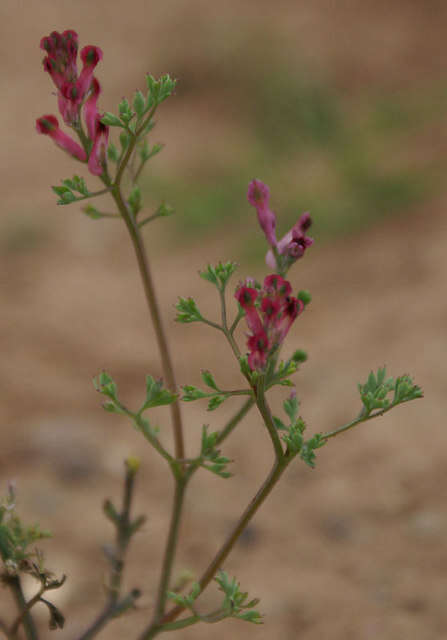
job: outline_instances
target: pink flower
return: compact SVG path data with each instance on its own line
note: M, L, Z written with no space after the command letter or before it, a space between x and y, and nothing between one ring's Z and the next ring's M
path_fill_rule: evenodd
M304 305L302 301L290 295L292 290L289 282L277 274L271 274L265 278L263 288L259 291L244 284L240 285L235 292L235 296L239 303L246 313L246 319L250 334L247 341L247 346L249 350L248 362L251 369L261 369L265 367L268 357L276 347L280 345L285 338L293 322L304 309Z
M313 244L314 240L306 235L306 232L310 227L312 223L309 213L304 213L293 227L284 236L281 240L277 241L275 233L276 223L276 216L270 209L268 205L270 196L270 192L269 187L260 181L256 179L249 183L248 196L248 201L256 208L260 225L266 237L268 242L272 248L267 252L266 262L270 268L277 269L282 272L287 270L295 261L303 256L306 249ZM275 255L275 250L278 255L284 257L278 261Z
M305 250L313 244L313 238L306 236L306 231L310 228L312 221L309 213L307 212L300 217L298 221L283 237L277 244L276 248L279 254L286 257L287 261L291 264L304 255ZM267 265L273 268L277 266L275 257L273 251L269 250L266 256L266 261Z
M88 45L83 48L80 55L83 63L83 67L78 80L78 84L79 90L82 94L84 96L90 88L93 76L94 69L103 57L102 51L99 47Z
M86 162L87 158L85 151L81 147L80 145L69 136L60 130L58 121L56 117L52 115L46 115L36 120L36 129L40 134L49 135L52 140L61 148L66 151L71 155L81 161Z
M91 149L88 162L88 167L91 173L98 176L103 173L106 160L106 153L108 144L109 128L108 126L101 123L101 116L98 112L96 116L93 143L92 149Z
M45 71L49 73L57 89L58 106L65 123L77 130L80 122L82 104L88 136L91 142L91 148L88 159L89 170L95 175L101 175L105 168L109 128L100 122L101 116L98 111L97 103L101 90L98 80L93 75L95 68L103 56L101 48L90 45L83 47L80 55L83 65L80 75L77 68L78 36L74 30L66 30L61 34L55 31L41 40L40 47L47 53L43 63ZM87 161L86 153L81 146L60 130L57 119L53 116L44 116L37 121L37 131L49 135L61 147L82 161Z
M95 136L96 126L96 119L98 112L97 103L101 90L100 85L97 79L93 78L91 83L89 95L88 99L84 102L83 113L89 137L93 140Z
M276 221L276 215L270 210L268 205L270 194L268 186L258 180L255 179L250 182L247 195L248 201L256 208L259 222L268 242L272 247L276 246L276 237L275 233Z
M43 61L44 70L49 73L58 91L58 102L59 110L66 124L71 126L79 121L79 113L81 105L90 87L93 77L93 72L97 64L102 58L102 51L97 47L89 45L83 48L81 52L81 58L84 65L79 77L77 67L78 37L75 31L67 30L61 34L55 31L47 37L42 38L40 46L47 54Z
M67 30L60 34L55 31L48 36L41 39L40 48L47 52L47 57L43 60L44 70L48 72L57 88L61 89L64 83L74 83L77 78L77 69L76 62L78 47L78 37L76 32L72 30Z

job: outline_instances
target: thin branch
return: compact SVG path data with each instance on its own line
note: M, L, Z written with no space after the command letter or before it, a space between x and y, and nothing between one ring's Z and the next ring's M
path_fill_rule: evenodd
M38 640L39 637L36 625L29 609L27 609L28 602L27 604L22 588L20 578L18 575L8 577L7 584L10 588L14 596L20 616L24 614L21 618L20 623L23 626L27 640Z
M239 538L241 534L275 486L287 466L288 462L284 457L281 461L276 460L270 473L258 491L250 502L232 531L207 568L199 580L201 594L211 581L219 568L221 567ZM161 621L162 624L171 623L181 614L184 609L182 605L178 605L167 612ZM156 635L152 633L152 628L150 625L141 635L138 640L150 640ZM164 629L162 626L157 632Z

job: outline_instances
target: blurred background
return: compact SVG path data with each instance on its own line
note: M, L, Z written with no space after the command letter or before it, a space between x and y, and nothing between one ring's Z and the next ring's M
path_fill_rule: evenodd
M446 638L447 545L445 415L443 403L447 364L446 238L447 76L445 66L446 3L442 2L290 0L212 3L204 0L130 0L126 3L2 0L0 14L4 31L0 44L4 96L0 107L2 215L0 219L1 287L1 415L0 482L3 494L11 478L16 482L22 516L54 532L54 540L43 543L49 568L69 576L64 588L51 594L68 618L62 638L74 638L90 623L103 601L106 564L101 549L114 534L100 507L106 496L119 500L124 458L137 453L143 459L135 506L149 521L130 549L126 586L143 588L140 611L109 626L104 638L134 637L150 619L173 487L168 470L126 421L104 413L90 380L102 368L114 375L124 402L135 407L144 395L144 374L161 375L159 359L128 237L119 221L91 221L75 206L60 208L49 188L80 168L33 129L36 117L57 111L53 86L41 66L40 38L54 30L75 29L81 45L97 44L105 53L96 73L103 87L100 108L115 112L120 99L145 86L144 73L170 73L178 79L177 93L160 110L151 141L166 143L164 151L152 161L142 184L149 212L165 199L176 208L176 215L144 228L180 384L200 384L200 368L209 368L223 387L234 385L240 374L224 342L209 329L173 323L176 296L194 296L205 314L216 314L216 292L196 274L208 262L234 260L241 264L236 278L264 277L265 240L245 199L248 182L255 176L270 185L281 236L303 211L311 210L315 244L289 274L295 289L309 288L314 300L290 333L284 353L303 347L310 355L296 379L302 414L311 432L333 429L359 413L356 384L366 379L370 369L386 364L391 375L410 372L425 391L425 397L339 438L320 451L315 471L295 462L238 544L224 568L252 595L261 597L264 627L233 621L178 632L182 638L225 638L325 640L415 640ZM254 411L222 448L233 461L234 477L226 482L199 472L190 486L175 574L187 569L199 576L273 463L269 442ZM229 401L212 415L199 402L184 407L188 453L195 454L202 423L218 430L239 406ZM168 413L154 414L167 447L172 445ZM214 588L202 599L203 612L217 603ZM1 592L0 612L12 611L7 594ZM47 612L35 610L44 630ZM93 176L85 176L92 191L97 188ZM282 395L271 400L278 414Z

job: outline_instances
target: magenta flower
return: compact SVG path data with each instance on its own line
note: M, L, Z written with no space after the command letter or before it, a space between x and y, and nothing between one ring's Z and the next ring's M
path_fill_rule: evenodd
M277 241L275 233L276 223L276 216L270 209L268 205L269 201L270 193L269 187L260 181L255 179L250 182L248 192L248 201L256 208L260 225L271 247L266 256L266 263L272 268L276 269L281 272L285 272L295 261L303 256L306 249L313 244L314 240L306 235L306 232L310 227L312 223L309 213L304 213L293 227L284 236L281 240Z
M49 135L52 140L61 148L66 151L71 155L81 161L85 162L87 159L86 153L78 143L69 136L60 130L58 121L56 117L52 115L48 115L40 117L36 121L36 129L40 134Z
M44 70L49 73L58 91L58 102L59 110L66 124L71 125L76 124L79 120L80 107L88 92L93 78L93 72L97 64L102 58L102 50L90 45L83 48L81 52L81 57L83 64L83 68L79 77L77 67L78 38L75 31L68 30L60 34L55 31L41 40L40 47L48 54L43 62Z
M272 247L276 246L276 237L275 233L276 221L276 215L270 210L268 205L269 201L270 193L268 186L258 180L254 179L249 185L247 196L249 203L256 208L259 222L268 242Z
M247 341L247 346L249 350L248 363L252 370L264 368L272 351L282 343L295 319L305 309L302 301L290 296L292 290L290 283L277 274L272 274L265 278L263 288L259 291L246 283L239 286L234 294L246 314L247 325L251 332Z
M89 137L93 140L95 138L96 126L96 120L98 113L97 103L101 90L100 85L97 79L93 78L92 80L88 99L84 102L83 113Z
M88 162L88 167L91 173L98 176L103 173L106 161L106 154L108 143L109 127L101 122L101 116L98 112L96 116L93 143L92 149L91 149Z
M101 90L98 80L93 75L95 68L103 56L101 48L90 45L86 46L81 50L80 55L83 66L79 75L77 66L78 40L77 32L67 29L61 34L55 31L41 40L40 46L47 54L43 62L44 70L49 73L57 89L58 107L65 123L78 130L80 123L82 106L88 136L90 140L88 163L89 170L95 175L101 175L105 167L109 128L100 122L101 116L98 111L97 103ZM73 140L59 129L58 120L53 116L44 116L37 121L37 131L50 135L57 144L80 160L87 161L86 152Z
M306 249L312 245L314 241L313 238L306 236L306 232L312 224L311 215L307 212L301 216L296 224L278 242L276 246L277 251L280 256L284 256L290 264L303 256ZM266 264L274 269L277 265L276 259L272 250L269 250L266 255Z

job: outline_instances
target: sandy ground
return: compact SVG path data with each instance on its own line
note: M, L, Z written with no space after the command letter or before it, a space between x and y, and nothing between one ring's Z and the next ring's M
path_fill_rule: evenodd
M447 271L445 197L424 210L384 221L362 236L345 237L325 246L315 246L290 275L295 288L309 288L314 301L290 333L287 349L305 348L311 356L297 377L297 390L310 431L328 430L350 420L358 411L356 383L365 379L370 369L386 364L392 376L409 371L425 391L425 397L336 440L320 451L314 472L297 462L287 473L224 566L252 594L260 597L266 623L261 628L230 620L214 627L198 626L177 635L186 639L209 637L292 640L441 640L447 636L446 592L447 588L446 439L443 405L446 378ZM29 132L31 94L33 117L48 110L48 92L35 60L35 44L44 32L81 22L92 41L101 23L101 46L113 49L116 59L142 51L145 29L155 37L157 26L186 15L185 3L173 3L179 11L168 14L157 8L147 25L141 24L145 2L135 2L133 15L121 18L123 38L117 41L113 26L120 16L103 15L104 1L87 11L88 3L42 2L39 9L6 0L0 9L11 28L2 44L12 100L3 101L2 189L5 194L1 262L1 352L0 383L3 438L0 450L0 483L16 479L23 516L53 531L54 541L45 543L49 566L69 579L54 598L68 618L60 637L73 639L89 623L102 603L105 563L100 548L113 534L100 509L104 496L119 497L123 458L137 453L143 461L134 510L148 514L148 522L130 550L126 586L144 589L139 611L109 626L102 638L134 638L150 618L172 491L168 470L124 420L104 414L90 380L102 367L113 373L128 404L135 405L143 394L145 374L160 375L159 360L125 230L113 224L93 223L76 213L57 210L47 186L55 175L70 175L71 163ZM212 242L172 247L172 219L146 234L180 383L198 383L200 367L212 370L223 384L233 385L238 369L220 338L202 327L175 325L173 308L177 295L193 295L211 317L216 311L214 292L195 274L208 261L241 258L233 253L232 232ZM223 451L234 460L234 479L223 481L198 473L188 497L175 575L185 568L199 575L270 468L273 452L254 412L227 441ZM392 32L399 19L409 26L428 19L424 12L415 17L409 5L401 14L379 4L390 52L404 57L420 42L417 29ZM219 428L236 408L237 402L210 415L199 403L185 407L188 452L194 453L203 422ZM435 73L443 4L431 2L433 37L424 39L425 60L433 60L431 71ZM168 415L161 411L155 414L168 447L171 442ZM371 78L387 66L383 47L375 64L364 65ZM318 21L318 11L304 10L300 34ZM349 55L340 45L337 61L346 66ZM0 612L7 613L12 606L3 591ZM203 600L203 611L215 601L212 593ZM249 267L250 274L261 278L265 272ZM207 10L197 1L194 15ZM240 277L246 276L248 267L241 263ZM400 33L400 49L391 33ZM192 17L185 25L194 34ZM45 630L45 611L38 612ZM227 25L232 14L223 9ZM414 74L425 71L413 63ZM318 3L320 13L330 4ZM330 37L325 55L331 57ZM118 81L118 70L108 78ZM16 68L24 81L17 82Z

